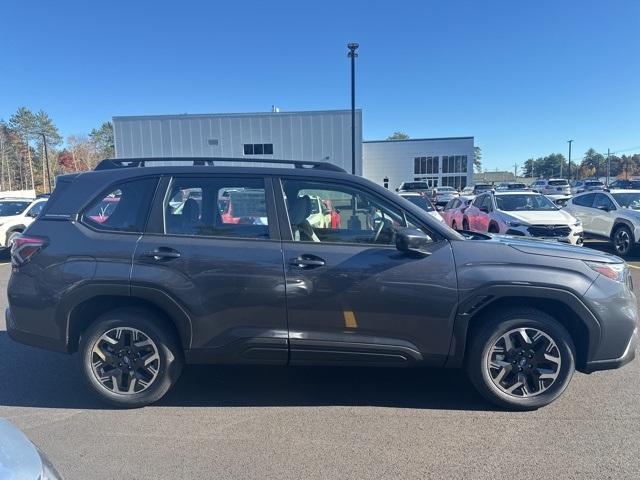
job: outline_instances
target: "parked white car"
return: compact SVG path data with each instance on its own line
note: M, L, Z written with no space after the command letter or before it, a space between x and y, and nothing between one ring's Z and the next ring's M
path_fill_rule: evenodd
M603 190L605 187L604 183L598 180L578 180L572 183L571 190L571 194L577 194L589 191Z
M612 243L618 255L627 256L631 254L635 246L640 239L640 190L615 189L610 191L594 192L586 192L576 196L569 200L564 210L582 221L585 235L592 237L606 239Z
M497 233L518 236L526 236L554 240L575 245L583 245L583 229L580 221L574 217L568 212L560 209L544 195L533 192L488 192L476 197L474 201L464 212L463 229L479 232Z
M17 198L4 198L0 200L0 248L11 248L14 239L22 233L33 221L41 212L47 200L46 198L33 199Z
M533 182L530 186L534 191L547 195L571 195L571 188L568 181L565 179L540 179Z

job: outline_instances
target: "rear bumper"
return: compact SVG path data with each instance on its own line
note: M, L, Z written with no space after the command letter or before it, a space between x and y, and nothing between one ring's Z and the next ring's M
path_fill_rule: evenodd
M582 370L585 373L591 373L597 371L620 368L633 360L635 356L638 338L638 330L636 328L622 356L618 358L588 361Z
M57 339L38 335L25 331L19 329L11 314L10 308L6 308L5 313L6 327L10 338L17 342L35 347L63 353L68 353L68 351L65 343Z

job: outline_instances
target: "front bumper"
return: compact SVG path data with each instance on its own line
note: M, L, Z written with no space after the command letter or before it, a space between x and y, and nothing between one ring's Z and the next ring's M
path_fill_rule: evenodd
M603 370L616 369L621 367L629 363L635 358L638 339L638 329L636 328L633 333L631 338L622 356L617 358L600 360L587 361L582 371L585 373L590 373Z
M529 225L524 226L512 227L508 227L504 233L507 235L528 237L543 240L548 240L580 246L583 245L584 235L582 227L569 226L570 230L569 234L565 236L544 236L532 235L529 230Z

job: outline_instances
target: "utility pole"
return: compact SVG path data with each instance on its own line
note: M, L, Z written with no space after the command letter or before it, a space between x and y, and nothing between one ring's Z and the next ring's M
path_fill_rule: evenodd
M611 164L610 155L610 150L608 147L607 154L607 167L606 184L608 188L610 177L610 168Z
M568 165L569 173L569 180L571 180L571 149L573 140L568 140L567 143L569 143ZM576 180L577 178L577 173L576 175Z
M349 43L347 46L349 50L348 57L351 58L351 134L352 174L356 174L355 142L355 58L359 55L355 52L359 48L359 43Z
M517 176L518 164L516 163L514 163L514 181L517 181L518 175Z

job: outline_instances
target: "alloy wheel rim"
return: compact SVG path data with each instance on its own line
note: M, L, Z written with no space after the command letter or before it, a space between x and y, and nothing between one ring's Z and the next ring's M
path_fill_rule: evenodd
M562 361L559 349L555 341L546 333L536 328L525 327L513 329L499 337L488 352L486 360L486 367L493 384L501 391L514 397L525 398L537 396L548 390L556 381L560 372Z
M628 250L630 243L630 239L629 235L627 231L621 228L616 234L616 238L615 247L618 252L625 252Z
M158 348L154 341L145 333L137 329L129 327L120 327L107 330L94 344L91 351L92 372L102 387L113 393L128 395L138 394L148 389L156 380L160 367L160 358Z

